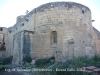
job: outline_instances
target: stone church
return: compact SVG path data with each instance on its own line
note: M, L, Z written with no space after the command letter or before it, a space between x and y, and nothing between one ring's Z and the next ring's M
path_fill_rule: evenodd
M100 54L100 32L97 30L92 26L91 11L88 7L78 3L70 2L49 2L51 3L44 4L38 7L33 9L32 11L25 15L21 15L17 17L17 20L15 25L9 28L8 27L7 40L7 48L6 55L8 56L12 55L13 57L13 62L14 64L18 64L22 62L23 57L27 56L26 55L30 56L34 59L41 58L47 58L53 56L55 56L57 61L61 60L65 60L70 59L73 57L85 56L86 55L90 57L94 56L96 54Z

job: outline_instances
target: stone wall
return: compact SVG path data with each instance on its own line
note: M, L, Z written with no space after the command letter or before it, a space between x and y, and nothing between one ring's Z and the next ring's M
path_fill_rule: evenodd
M74 56L80 56L89 55L90 57L94 55L95 53L95 51L93 37L92 38L93 34L92 33L93 31L91 19L91 11L86 7L82 5L76 3L70 2L69 3L63 2L58 2L54 3L50 3L43 5L36 9L36 21L35 30L37 38L35 44L36 44L35 48L36 52L34 55L37 57L48 57L53 55L54 51L62 51L62 54L64 58L72 58ZM57 44L53 46L53 43L51 46L50 41L50 35L52 31L56 31L57 33ZM71 40L73 40L74 43L73 44L69 44L69 42L67 42ZM56 49L52 48L55 46Z
M19 32L14 35L13 38L13 45L12 43L13 47L10 55L14 56L13 57L13 64L22 64L23 61L22 61L25 56L29 56L34 57L32 56L33 52L33 33L35 32L31 31L27 31L26 30Z
M6 45L7 41L6 43L7 39L7 28L3 27L0 27L0 49L1 47L6 48ZM0 57L4 57L5 55L5 50L0 50Z
M0 57L6 57L5 52L6 51L0 51Z
M13 41L14 37L13 36L20 32L25 31L23 30L34 31L34 15L32 13L31 15L27 15L24 17L19 21L12 27L9 27L8 29L8 33L7 38L8 36L7 41L7 51L6 52L7 56L12 55L13 55L12 51L13 53ZM28 20L28 21L27 22L27 20ZM10 43L10 44L9 45L9 43Z
M2 46L3 42L3 34L0 34L0 48Z
M3 27L0 27L0 47L3 43L4 46L6 46L7 34L7 28Z
M49 57L54 56L58 59L55 60L69 59L73 57L75 57L87 55L90 57L94 56L96 54L96 50L98 46L96 45L95 34L92 26L91 17L91 12L89 8L83 5L77 3L71 2L52 2L40 6L34 9L29 13L21 18L14 26L9 28L8 31L8 40L7 45L8 43L7 50L8 48L7 53L9 55L13 55L14 57L14 63L18 64L26 54L30 55L33 58L45 58ZM100 49L99 47L98 49ZM54 41L55 40L57 41Z
M95 40L96 46L96 52L99 56L100 54L100 32L96 29L93 27L95 39L94 37Z

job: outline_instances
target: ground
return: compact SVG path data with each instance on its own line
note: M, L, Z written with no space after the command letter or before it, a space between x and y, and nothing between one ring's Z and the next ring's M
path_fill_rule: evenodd
M17 72L10 72L0 71L0 75L25 75L25 74Z

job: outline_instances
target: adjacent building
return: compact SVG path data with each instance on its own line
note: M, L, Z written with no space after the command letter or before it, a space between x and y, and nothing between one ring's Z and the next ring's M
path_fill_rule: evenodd
M0 57L5 56L6 45L7 37L7 28L3 27L0 27Z

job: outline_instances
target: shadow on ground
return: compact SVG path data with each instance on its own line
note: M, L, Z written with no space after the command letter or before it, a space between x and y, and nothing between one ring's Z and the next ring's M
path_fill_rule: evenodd
M17 72L10 72L0 71L0 75L25 75L25 74Z

